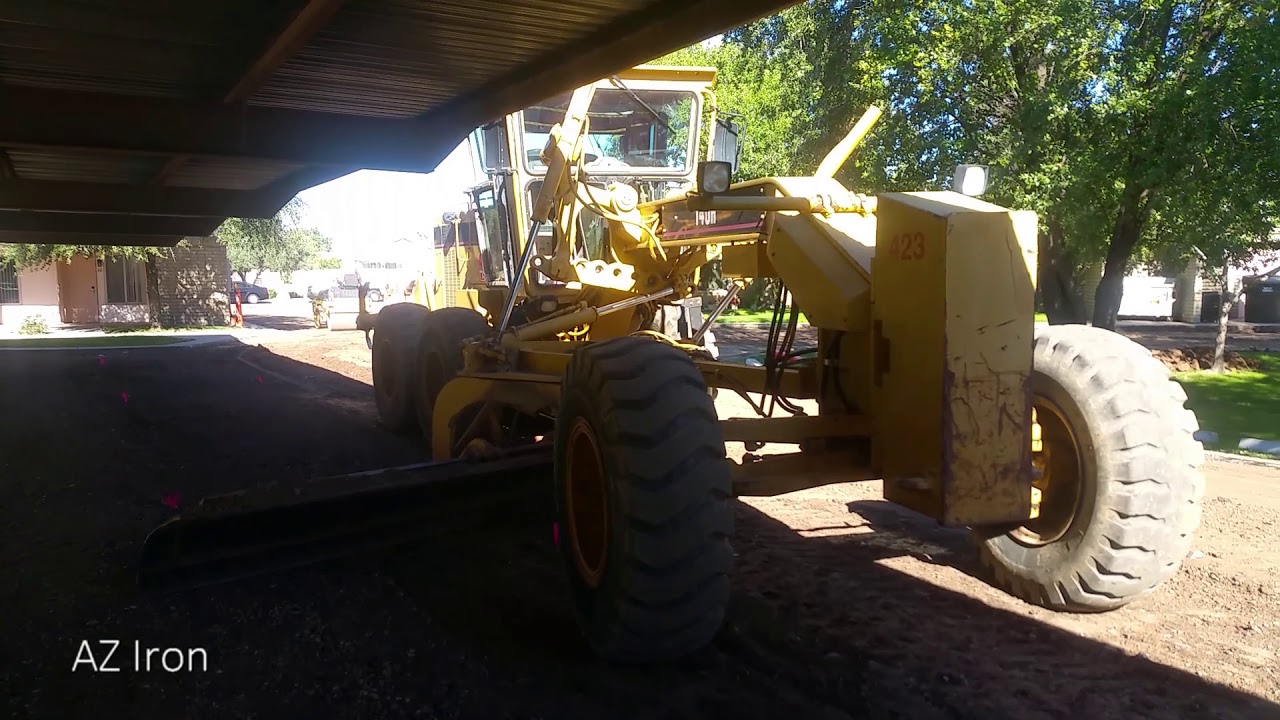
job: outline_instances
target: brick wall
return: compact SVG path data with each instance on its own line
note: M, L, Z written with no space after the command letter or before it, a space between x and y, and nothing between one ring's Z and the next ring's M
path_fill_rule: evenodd
M225 247L212 238L187 238L187 247L174 248L172 256L160 256L155 261L160 303L160 322L162 326L224 326L229 324L229 309L227 289L230 270Z

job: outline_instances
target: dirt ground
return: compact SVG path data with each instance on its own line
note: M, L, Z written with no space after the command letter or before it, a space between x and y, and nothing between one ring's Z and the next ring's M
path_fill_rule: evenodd
M1171 698L1153 694L1139 679L1166 667L1280 703L1280 556L1272 538L1280 528L1280 469L1217 459L1207 464L1208 494L1198 541L1182 572L1158 594L1119 611L1100 615L1062 615L1023 604L984 583L966 533L943 529L911 512L880 500L880 483L834 485L776 498L745 500L743 512L758 512L770 520L766 534L739 535L738 583L764 612L777 614L815 653L819 647L827 658L872 657L875 668L935 667L937 684L928 691L946 698L945 706L978 716L1085 717L1129 717L1135 711L1146 717L1213 717L1225 707L1202 703L1181 692ZM346 342L339 336L272 346L271 351L369 383L368 354L360 342ZM1096 665L1097 653L1075 648L1060 654L1042 646L1067 637L1096 642L1135 660L1116 677L1117 665ZM759 327L737 325L717 329L722 351L741 353L759 344ZM723 417L748 417L753 411L737 396L723 392L717 403ZM921 604L936 593L957 593L950 610ZM914 589L905 598L892 595L909 578L932 590ZM1176 362L1192 353L1160 352L1167 362ZM998 628L1025 627L1015 638ZM741 458L742 445L730 444L730 455ZM781 586L799 601L784 601ZM860 562L875 566L845 572Z
M983 582L966 537L879 500L876 483L831 486L778 498L743 501L737 512L735 591L726 629L706 653L679 666L648 669L609 667L590 656L576 635L544 505L495 518L482 530L438 537L386 553L201 590L142 596L133 587L133 566L146 531L170 515L161 498L191 499L273 479L296 480L424 459L415 442L374 428L368 357L360 334L301 331L264 338L264 346L133 351L0 353L0 394L9 412L0 424L0 563L17 583L0 584L0 718L181 717L913 718L1279 718L1280 708L1280 555L1271 540L1280 528L1280 470L1211 461L1202 531L1184 570L1157 594L1108 615L1056 615L1014 601ZM71 671L80 641L106 639L209 651L209 672L92 674ZM726 417L750 412L740 399L725 395L717 402Z

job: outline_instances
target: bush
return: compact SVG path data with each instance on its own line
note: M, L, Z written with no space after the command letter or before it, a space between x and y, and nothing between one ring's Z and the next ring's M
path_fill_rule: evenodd
M278 294L275 289L268 289L268 299L276 299Z
M24 319L19 328L19 334L26 335L41 335L50 333L47 323L44 317L37 315L30 315Z

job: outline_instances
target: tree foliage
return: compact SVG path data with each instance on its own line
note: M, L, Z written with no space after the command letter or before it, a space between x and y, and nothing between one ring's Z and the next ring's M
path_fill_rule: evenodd
M1280 37L1275 0L812 0L727 34L719 47L694 47L663 60L716 65L721 108L743 113L748 137L742 160L745 174L806 174L870 104L880 104L886 115L843 170L839 179L859 191L942 189L958 162L979 162L993 167L991 201L1035 211L1040 215L1040 293L1052 321L1085 321L1084 305L1077 289L1082 267L1100 262L1106 268L1095 298L1093 323L1113 327L1125 273L1138 263L1182 261L1202 251L1211 264L1250 257L1269 246L1280 206Z
M128 247L85 245L15 244L0 244L0 264L11 262L18 271L41 269L55 262L65 262L76 256L88 258L121 259L131 259L147 262L157 256L169 255L173 252L171 247ZM178 247L184 246L185 241L178 243Z
M278 271L286 280L293 272L322 267L322 254L332 250L332 241L316 229L300 226L305 203L296 196L273 217L267 219L229 218L216 231L217 238L226 246L231 269L244 280L254 282L263 271Z

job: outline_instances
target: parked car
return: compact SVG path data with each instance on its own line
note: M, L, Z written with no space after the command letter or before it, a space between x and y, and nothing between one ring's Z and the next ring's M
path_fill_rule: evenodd
M235 299L236 292L238 289L242 301L249 304L256 304L261 301L268 299L270 295L268 288L238 280L233 280L228 288L232 303Z

